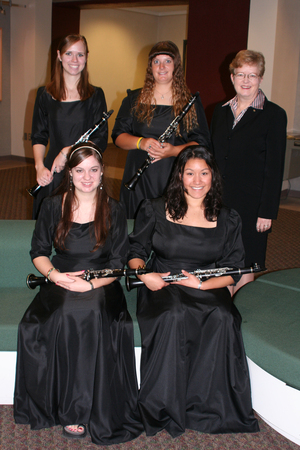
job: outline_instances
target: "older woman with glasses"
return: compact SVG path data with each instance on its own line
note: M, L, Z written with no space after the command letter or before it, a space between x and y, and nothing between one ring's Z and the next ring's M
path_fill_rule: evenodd
M277 218L283 174L286 143L286 128L287 120L285 111L277 105L269 101L260 88L265 70L265 59L261 53L249 50L242 50L235 57L229 67L231 80L237 95L227 103L217 105L212 119L211 132L213 151L223 179L223 200L225 205L238 211L242 219L242 236L246 254L245 261L246 266L257 263L264 267L265 261L268 234L271 230L272 220ZM253 280L253 274L246 274L242 278L234 290Z

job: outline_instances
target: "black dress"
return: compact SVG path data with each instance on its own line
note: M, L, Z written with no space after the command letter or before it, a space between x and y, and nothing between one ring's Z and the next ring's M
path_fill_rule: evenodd
M160 160L149 166L140 178L138 183L134 191L129 191L123 184L130 180L144 162L148 155L144 150L133 149L128 152L120 193L120 200L125 206L127 218L134 218L138 207L141 201L146 198L156 198L162 195L168 182L175 158L171 157ZM150 127L145 123L139 122L132 112L132 109L136 102L140 90L128 91L128 95L123 101L117 116L113 130L112 135L114 143L119 134L126 133L140 137L158 139L161 134L166 130L174 118L173 107L169 106L159 105L155 107L154 115ZM210 148L210 136L204 110L199 96L195 103L196 112L199 125L188 133L185 132L181 123L181 135L178 136L174 133L168 142L173 145L181 145L191 141L195 141L200 144Z
M94 87L95 91L91 97L84 101L61 102L56 100L46 91L45 86L38 89L34 110L32 125L32 145L39 144L46 146L50 143L49 149L44 162L45 166L50 170L55 158L64 147L73 145L82 135L102 119L103 113L107 111L106 102L103 90L98 87ZM59 186L63 176L63 171L55 175L52 182L40 190L34 202L33 213L33 219L37 218L40 206L43 199L51 194L54 189ZM92 134L90 139L104 152L107 146L108 130L106 122Z
M245 265L250 266L256 262L264 268L268 235L270 231L264 232L257 232L256 228L257 218L276 219L279 206L284 166L286 143L286 126L287 120L285 110L266 99L262 110L250 107L233 129L234 116L229 105L223 107L220 103L215 109L211 125L211 131L213 150L223 181L223 200L225 205L236 210L242 218L242 234L245 251Z
M241 317L231 298L227 288L216 289L205 291L171 284L161 290L151 291L144 286L139 289L137 313L142 338L141 383L139 402L140 410L147 435L153 435L164 428L175 438L187 429L210 433L251 432L260 431L252 410L249 377L240 327ZM241 237L241 220L234 210L221 209L216 228L202 228L175 224L167 220L163 201L159 199L143 202L137 215L134 232L130 235L131 247L130 258L138 257L146 261L152 249L154 253L149 265L156 272L180 273L183 268L189 271L218 267L242 267L244 252Z
M128 441L138 436L142 430L137 407L137 385L135 367L132 319L128 312L123 290L117 280L106 286L82 293L69 291L51 283L41 286L40 291L28 308L19 326L18 337L18 350L14 406L14 416L17 424L30 424L32 429L38 429L61 425L84 423L88 425L92 440L96 444L110 444ZM53 260L53 265L62 271L75 271L83 269L123 268L128 250L128 241L125 214L118 203L110 199L112 210L112 227L108 238L103 247L92 253L94 244L93 223L81 224L74 223L67 238L65 251L57 250ZM61 213L61 196L44 200L33 237L31 254L32 258L40 256L50 256L54 232Z

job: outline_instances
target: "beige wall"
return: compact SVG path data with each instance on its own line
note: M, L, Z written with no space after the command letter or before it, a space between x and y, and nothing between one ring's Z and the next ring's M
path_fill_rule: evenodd
M32 148L30 140L24 140L24 132L30 135L33 109L37 88L45 83L50 75L49 70L49 55L51 40L51 22L52 0L18 0L17 4L26 5L26 8L11 8L11 155L32 157Z
M286 110L288 118L288 126L287 128L289 133L300 133L300 115L299 111L300 101L299 97L300 89L298 85L300 80L299 72L300 66L300 0L251 0L250 18L248 40L248 48L262 52L266 60L266 71L262 85L262 88L269 99L280 105Z
M300 0L278 0L278 15L276 31L275 51L272 92L272 100L285 108L288 116L288 131L292 133L300 133L299 102L300 104L298 81L299 83L300 60Z
M114 109L114 113L109 122L109 142L111 142L110 134L118 111L127 89L136 89L143 85L149 50L157 41L167 39L174 41L182 52L184 40L187 34L187 15L178 15L159 16L118 9L99 9L97 10L81 10L80 31L87 39L90 51L88 65L92 84L102 87L105 93L108 110Z

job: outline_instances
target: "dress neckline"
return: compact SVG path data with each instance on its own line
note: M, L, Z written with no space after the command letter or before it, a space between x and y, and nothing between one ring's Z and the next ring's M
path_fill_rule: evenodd
M177 223L169 220L165 217L165 220L169 223L175 225L182 226L190 228L194 228L199 229L208 230L212 229L213 230L217 228L218 226L218 220L216 221L217 223L215 227L204 227L192 225L189 225Z
M72 224L75 225L86 225L94 223L94 221L87 222L83 223L75 222L73 220Z

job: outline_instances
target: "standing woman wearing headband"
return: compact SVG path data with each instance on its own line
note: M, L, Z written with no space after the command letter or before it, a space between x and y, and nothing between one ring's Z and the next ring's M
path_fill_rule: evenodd
M140 202L145 199L160 197L166 188L175 158L181 150L190 144L209 146L210 142L209 131L203 107L199 97L179 125L178 129L167 142L161 144L158 139L190 100L191 93L186 84L179 51L176 45L170 41L161 41L154 45L149 54L145 80L143 88L132 91L128 90L128 95L123 101L117 116L112 134L113 141L119 147L125 150L129 150L121 187L120 200L126 207L127 218L134 218ZM124 187L124 183L131 179L145 160L148 154L154 159L152 163L140 178L134 191L129 191Z
M68 152L71 146L89 129L99 122L107 108L104 94L102 88L92 86L89 82L89 77L87 68L88 48L86 38L80 35L69 35L59 43L52 81L44 87L38 89L34 110L32 125L32 141L37 183L44 188L39 191L33 207L33 219L37 218L42 200L49 195L61 182ZM105 124L93 133L93 142L104 151L107 145L107 124ZM45 158L46 148L50 144L48 152Z
M71 438L84 438L89 430L93 442L102 445L126 442L138 436L142 432L137 411L137 386L135 368L132 321L128 311L122 288L116 278L100 278L87 281L79 276L87 269L123 269L129 249L125 214L119 203L108 197L102 183L103 167L101 150L92 143L74 145L66 164L64 179L56 195L49 197L43 201L32 239L31 257L35 266L51 282L41 286L40 291L28 308L19 326L18 351L14 405L14 417L17 424L30 424L33 430L62 425L64 436ZM51 259L52 245L56 254Z

